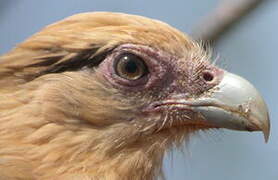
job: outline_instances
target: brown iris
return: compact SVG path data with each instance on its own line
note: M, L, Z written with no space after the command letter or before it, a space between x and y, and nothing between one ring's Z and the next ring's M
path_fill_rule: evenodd
M136 80L144 76L147 72L148 71L146 66L142 58L136 55L130 53L126 53L118 57L115 63L115 68L117 75L118 75L123 78L129 80Z

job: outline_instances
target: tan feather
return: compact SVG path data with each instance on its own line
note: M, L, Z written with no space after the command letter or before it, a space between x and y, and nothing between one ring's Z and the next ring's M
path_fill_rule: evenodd
M160 174L163 156L165 151L173 141L166 132L147 138L139 138L153 126L138 124L134 126L120 121L127 117L134 117L134 104L124 101L125 97L119 93L117 89L107 86L104 79L95 72L84 71L80 73L62 71L66 64L74 64L77 60L84 59L94 60L99 55L113 48L125 43L140 44L164 51L177 57L192 56L204 56L198 45L192 41L184 34L166 24L159 21L138 16L115 13L101 12L78 14L46 27L40 32L31 37L0 58L0 175L1 179L56 179L129 180L152 180ZM146 129L141 133L140 128Z

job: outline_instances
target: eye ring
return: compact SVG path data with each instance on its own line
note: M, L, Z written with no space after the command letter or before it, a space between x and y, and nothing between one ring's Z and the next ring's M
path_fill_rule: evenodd
M134 54L130 53L126 53L119 55L116 59L114 64L114 68L117 75L127 80L137 80L141 78L147 74L148 73L148 69L143 59L140 57Z

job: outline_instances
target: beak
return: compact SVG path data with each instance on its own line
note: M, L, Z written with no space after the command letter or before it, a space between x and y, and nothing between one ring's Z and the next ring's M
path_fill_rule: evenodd
M262 131L266 142L268 141L270 130L270 123L269 118L268 109L263 99L257 90L246 80L238 76L228 72L224 72L224 76L221 82L206 95L206 97L199 98L189 102L185 102L196 112L199 112L202 116L206 122L221 128L225 128L234 130L251 131Z

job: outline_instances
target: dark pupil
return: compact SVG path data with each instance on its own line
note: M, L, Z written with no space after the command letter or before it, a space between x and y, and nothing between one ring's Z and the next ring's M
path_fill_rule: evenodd
M140 78L145 74L147 70L142 58L132 54L124 54L124 55L120 57L114 66L115 66L116 73L123 78L130 80L135 80Z
M125 67L124 67L126 72L130 74L132 74L136 72L137 72L138 68L137 63L133 60L127 60Z

